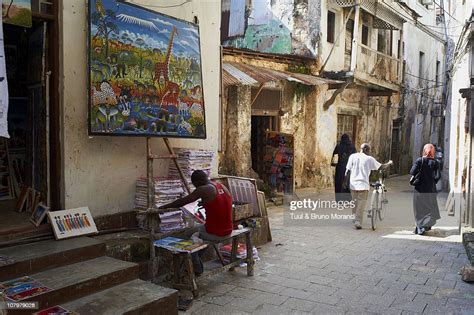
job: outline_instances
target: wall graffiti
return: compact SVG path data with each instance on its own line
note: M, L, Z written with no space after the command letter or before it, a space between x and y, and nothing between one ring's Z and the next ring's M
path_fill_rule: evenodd
M224 46L247 49L261 52L279 54L290 54L308 57L316 57L316 47L319 36L319 11L315 13L313 7L319 5L320 0L305 0L301 1L291 0L261 0L257 1L243 0L222 0L221 41Z
M89 133L95 135L118 135L205 138L205 116L202 86L201 58L198 26L194 24L180 20L130 4L114 0L90 0L90 11L89 35L90 44L89 55L90 91L89 114Z

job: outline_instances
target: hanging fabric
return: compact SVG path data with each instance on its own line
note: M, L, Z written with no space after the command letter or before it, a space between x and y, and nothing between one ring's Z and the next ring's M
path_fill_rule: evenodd
M2 15L0 15L0 137L9 138L8 129L8 124L7 120L8 116L8 88L6 71L5 54L4 49L3 30Z

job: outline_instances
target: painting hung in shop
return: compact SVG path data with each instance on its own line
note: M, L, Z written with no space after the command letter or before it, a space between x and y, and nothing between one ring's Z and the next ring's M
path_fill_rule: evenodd
M266 164L267 176L267 181L273 192L281 192L287 194L293 193L294 189L293 163L294 161L294 139L292 135L278 132L271 131L266 133L266 143L264 160Z
M148 136L194 138L206 138L205 117L205 109L202 84L201 57L198 25L152 11L135 5L114 0L89 0L90 23L89 28L89 41L90 98L89 107L89 133L93 135Z
M31 0L2 0L2 17L4 23L6 23L24 27L32 27L32 19Z
M320 18L319 4L314 0L301 1L293 0L260 0L256 1L244 0L222 0L221 13L221 42L224 47L228 47L282 55L295 55L307 57L315 57L317 50L316 44L319 40L320 28L319 22Z

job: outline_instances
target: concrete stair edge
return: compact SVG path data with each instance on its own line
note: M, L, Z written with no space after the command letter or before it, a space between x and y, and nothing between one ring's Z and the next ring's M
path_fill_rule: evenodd
M105 256L47 270L31 275L32 278L52 290L27 299L28 301L38 301L42 309L44 308L64 303L81 297L85 295L100 291L132 280L137 278L139 273L138 265L134 263L119 260Z
M150 314L178 314L177 304L178 300L178 291L150 283L139 279L136 279L99 292L92 294L61 305L68 310L77 312L82 315L95 314L107 315L128 314L126 315L137 314L143 315Z
M0 282L58 267L103 256L105 255L106 248L104 243L88 237L81 237L79 238L69 239L57 241L58 240L49 240L0 249L0 255L12 258L17 262L13 264L0 267Z

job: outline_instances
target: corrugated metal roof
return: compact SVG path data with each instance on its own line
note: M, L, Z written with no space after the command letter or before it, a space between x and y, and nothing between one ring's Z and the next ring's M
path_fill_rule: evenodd
M287 72L285 71L279 71L267 68L249 65L240 63L227 62L223 64L223 72L222 77L224 85L258 85L269 82L284 81L290 81L313 86L334 83L332 84L343 83L342 81L337 81L305 74Z

